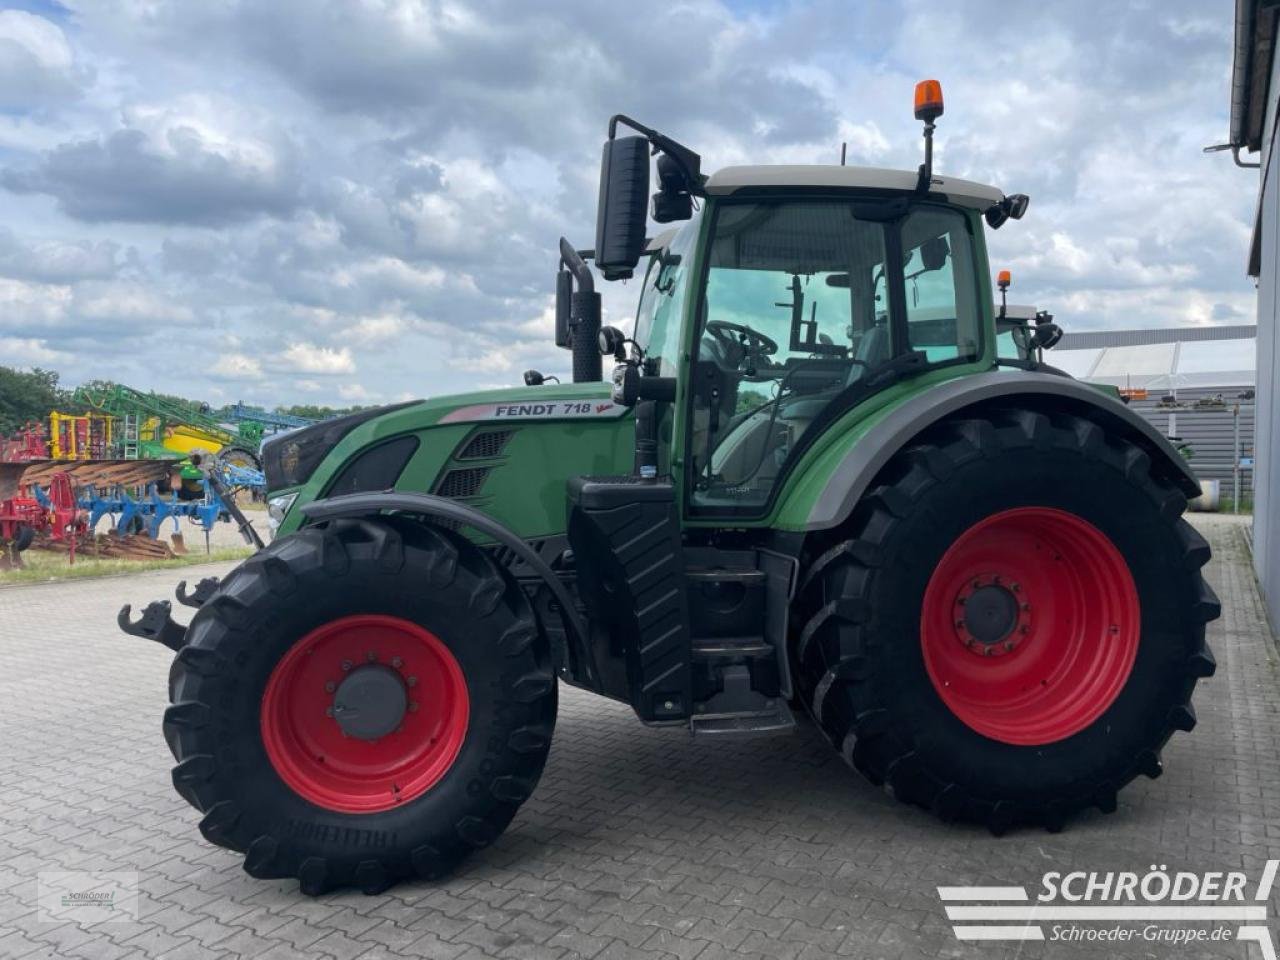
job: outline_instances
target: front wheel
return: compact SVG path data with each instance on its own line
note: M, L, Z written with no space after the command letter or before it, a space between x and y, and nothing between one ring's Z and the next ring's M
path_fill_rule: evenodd
M172 669L164 732L177 762L172 778L177 791L204 815L199 829L210 842L245 854L245 870L257 878L296 877L308 895L349 884L374 893L403 878L444 876L470 851L496 840L534 788L548 754L556 710L556 688L546 641L523 593L474 545L450 532L400 520L337 521L278 540L230 574L195 616Z
M800 596L808 616L795 648L801 691L816 720L851 765L902 800L928 807L943 818L981 821L997 832L1022 822L1057 827L1082 807L1115 808L1117 791L1140 773L1155 777L1162 769L1160 750L1175 730L1190 730L1196 721L1189 699L1198 679L1212 674L1215 663L1204 641L1205 623L1218 615L1218 603L1199 571L1210 555L1205 541L1180 518L1186 497L1152 471L1148 455L1083 418L1011 410L943 426L891 462L853 516L843 539L814 559Z

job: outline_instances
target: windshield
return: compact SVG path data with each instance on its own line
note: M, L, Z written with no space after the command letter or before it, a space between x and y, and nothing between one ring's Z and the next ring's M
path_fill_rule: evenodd
M696 215L680 229L667 247L651 257L640 299L633 338L648 362L648 374L669 377L676 377L682 319L692 257L699 230L700 215Z
M713 228L692 394L691 461L695 472L691 504L703 512L754 513L764 506L808 428L835 401L869 389L867 382L897 356L916 351L930 364L971 360L980 355L978 281L968 219L959 211L927 203L903 210L897 219L868 218L866 203L792 200L727 204L719 208Z

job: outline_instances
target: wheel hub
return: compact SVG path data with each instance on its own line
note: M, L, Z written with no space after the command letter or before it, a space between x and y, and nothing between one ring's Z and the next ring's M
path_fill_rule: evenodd
M391 667L379 664L367 664L349 673L336 690L333 706L333 717L346 735L363 740L375 740L394 732L400 728L409 704L407 689L399 674Z
M957 596L955 603L955 632L960 642L974 653L983 656L1000 656L1012 652L1031 631L1031 605L1018 582L996 574L975 577L966 583Z

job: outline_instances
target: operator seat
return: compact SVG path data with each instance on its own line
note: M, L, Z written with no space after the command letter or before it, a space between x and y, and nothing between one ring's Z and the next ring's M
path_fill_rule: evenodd
M849 386L860 379L870 370L889 360L890 346L889 332L887 324L877 324L863 333L855 349L855 357L860 363L851 364L844 386Z

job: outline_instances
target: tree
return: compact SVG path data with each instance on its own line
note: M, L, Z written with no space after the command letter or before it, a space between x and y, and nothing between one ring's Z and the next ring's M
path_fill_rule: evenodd
M357 412L367 408L359 406L355 406L343 408L335 408L310 404L296 404L285 407L277 407L275 411L277 413L317 420L322 420Z
M59 376L57 372L37 368L27 371L0 366L0 436L8 436L28 423L35 421L47 424L49 413L67 401L67 393L59 387Z

